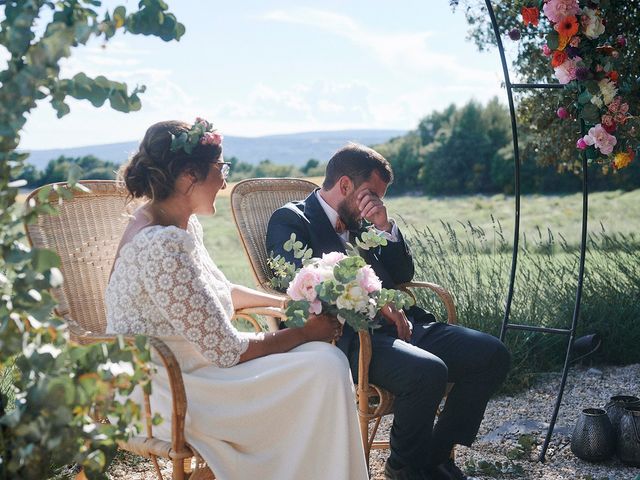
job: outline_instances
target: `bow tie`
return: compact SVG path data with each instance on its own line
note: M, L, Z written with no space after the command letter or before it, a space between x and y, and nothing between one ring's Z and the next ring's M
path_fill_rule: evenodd
M340 235L347 231L347 226L344 222L339 216L338 218L335 226L335 230L338 235Z

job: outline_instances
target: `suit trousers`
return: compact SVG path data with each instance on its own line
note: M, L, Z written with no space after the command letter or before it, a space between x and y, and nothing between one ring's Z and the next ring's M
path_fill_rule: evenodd
M506 377L510 364L510 354L502 342L493 336L463 327L436 322L426 324L415 324L410 343L396 339L388 325L372 334L372 359L369 372L371 382L395 394L393 426L390 433L391 457L395 462L420 468L426 468L441 463L446 460L452 447L456 444L470 446L477 434L488 401ZM359 342L356 335L348 354L353 376L357 382ZM442 399L448 382L455 383L436 425L434 423L436 410Z

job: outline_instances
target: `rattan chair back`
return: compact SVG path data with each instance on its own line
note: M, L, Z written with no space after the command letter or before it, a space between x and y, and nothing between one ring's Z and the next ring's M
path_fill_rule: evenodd
M33 223L26 226L27 234L33 247L53 250L58 253L61 263L61 271L65 279L61 288L52 291L58 303L57 313L68 321L70 330L75 336L90 332L97 334L105 333L106 318L104 295L117 248L128 221L127 212L132 212L136 203L127 203L127 193L122 184L114 181L96 181L81 182L89 191L74 190L72 199L64 199L59 190L68 188L66 184L56 184L43 187L31 193L25 201L33 202L45 196L54 204L60 213L53 215L39 215Z
M262 289L267 291L271 290L269 283L271 272L267 263L268 254L265 244L266 232L269 220L274 211L291 201L302 200L318 187L315 183L304 179L288 178L257 178L244 180L235 185L231 192L231 204L233 217L242 243L250 263L256 284Z

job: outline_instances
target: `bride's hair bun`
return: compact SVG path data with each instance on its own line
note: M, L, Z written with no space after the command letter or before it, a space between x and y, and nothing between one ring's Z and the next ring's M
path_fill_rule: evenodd
M218 161L223 150L220 144L209 143L197 145L189 154L182 149L171 151L172 138L189 131L190 127L187 123L179 121L164 121L152 125L147 131L137 151L118 171L118 178L123 181L128 191L133 198L144 198L162 200L170 196L174 191L176 179L184 172L188 171L193 174L198 181L205 180L209 171L210 163Z

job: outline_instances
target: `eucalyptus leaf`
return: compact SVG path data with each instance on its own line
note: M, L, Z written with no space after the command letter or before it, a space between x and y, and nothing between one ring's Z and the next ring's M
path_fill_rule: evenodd
M0 138L5 176L4 188L0 190L0 216L3 220L0 233L3 243L0 313L0 369L10 364L15 372L12 384L16 407L1 417L2 431L0 446L0 478L53 478L56 461L83 463L90 478L99 478L115 454L116 441L126 439L135 429L130 426L140 418L140 408L132 402L120 403L109 398L108 392L118 386L146 380L146 351L139 352L131 379L120 376L112 381L93 381L90 395L75 380L86 372L95 370L109 350L98 346L79 346L69 342L67 329L51 315L55 303L47 288L59 285L62 281L57 256L45 250L31 250L22 244L23 234L21 221L31 222L39 215L54 215L57 209L47 201L54 189L60 202L73 196L71 189L44 187L23 211L16 203L15 188L22 186L23 167L27 155L16 152L27 119L39 105L49 100L59 118L71 112L66 97L88 100L95 106L103 105L108 97L112 106L122 111L138 110L141 105L138 95L144 92L144 87L136 87L133 94L127 95L127 85L99 76L93 80L81 71L70 79L60 78L61 62L93 37L112 38L117 26L126 28L130 18L139 17L140 33L177 40L185 30L160 0L143 0L127 15L123 7L115 8L113 22L107 13L100 22L96 9L103 3L97 0L87 0L80 2L9 2L0 21L0 37L8 55L6 65L0 68L0 104L4 113L4 121L0 122ZM115 418L115 425L99 425L88 415L98 410ZM124 351L112 355L132 358L137 349L128 345ZM69 179L73 184L81 175L72 168ZM161 23L157 22L159 12L163 18Z

